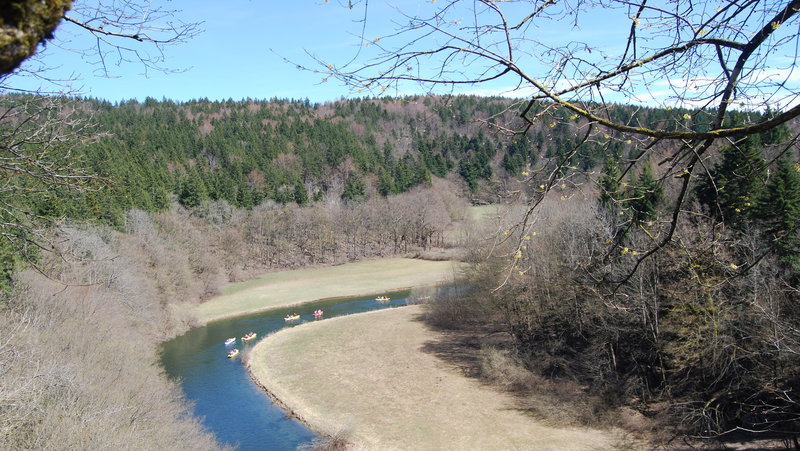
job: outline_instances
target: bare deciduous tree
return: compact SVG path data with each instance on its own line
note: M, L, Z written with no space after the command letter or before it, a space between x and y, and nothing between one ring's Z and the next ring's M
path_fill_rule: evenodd
M110 1L98 0L88 2L76 1L71 10L64 15L64 21L68 24L74 24L94 37L96 46L78 51L82 58L90 64L97 66L99 72L106 77L112 74L108 67L129 63L140 64L145 74L151 70L170 72L175 70L165 66L164 48L182 43L200 34L200 23L184 22L180 19L180 11L171 9L150 0L136 0Z

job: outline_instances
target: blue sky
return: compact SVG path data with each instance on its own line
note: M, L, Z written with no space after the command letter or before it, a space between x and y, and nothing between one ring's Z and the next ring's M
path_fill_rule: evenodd
M298 70L295 65L285 62L284 57L312 67L315 63L306 51L338 66L358 55L361 63L365 62L376 46L365 47L360 37L363 0L357 1L353 9L346 8L347 0L260 1L256 0L154 0L152 4L182 11L177 17L186 22L202 22L203 32L187 42L166 49L164 66L181 72L167 74L149 70L145 76L142 64L108 65L111 77L98 75L100 66L90 64L78 54L67 50L93 48L92 35L70 23L63 23L56 31L56 39L38 55L41 63L54 69L46 73L49 78L75 80L69 84L72 93L115 101L128 99L165 98L181 101L202 98L216 100L254 98L309 99L317 103L357 95L352 90L333 80L322 82L324 75ZM620 54L631 26L630 11L620 7L613 11L596 8L584 11L578 20L580 27L574 27L571 17L534 30L532 34L540 45L561 45L571 42L588 58L595 59L604 51ZM412 14L425 14L450 2L431 0L370 0L368 19L364 36L368 40L390 34L404 19L397 10ZM677 105L670 97L675 86L703 84L704 80L696 74L694 79L643 79L639 91L625 98L615 97L611 92L605 100L620 102ZM498 94L514 88L514 79L505 79L489 84L459 87L461 93ZM40 81L27 75L10 77L4 84L18 89L37 90ZM532 4L498 2L513 21L528 14ZM462 28L473 20L465 7L474 3L465 0L447 17L460 23ZM385 92L390 95L423 94L426 90L415 85L405 85L398 91ZM550 67L536 63L527 68L539 78L548 78ZM800 73L782 71L773 76L780 80L789 79L794 87L800 78ZM576 82L568 78L553 82L555 86ZM542 53L540 48L532 48L527 42L521 49ZM91 4L96 0L76 0L74 5ZM526 62L524 52L516 52L522 63ZM37 61L26 63L27 68L36 68ZM584 43L592 47L593 52L583 51ZM523 90L515 94L520 97L532 91ZM787 66L790 71L793 65L790 54ZM51 85L45 85L43 90L55 90ZM684 98L694 94L684 91Z
M295 65L285 62L284 58L314 67L314 61L306 52L340 65L358 55L363 62L371 50L363 46L360 36L364 11L361 2L349 10L346 0L272 1L242 0L155 0L154 4L182 11L176 16L185 22L202 22L203 32L189 41L166 49L164 67L182 72L166 74L146 69L140 64L107 65L111 77L102 76L99 65L89 63L71 49L94 48L93 36L73 24L63 22L56 32L56 38L40 52L39 58L43 65L54 68L47 72L48 79L71 80L66 90L82 95L117 101L134 98L141 100L146 97L165 98L181 101L202 98L214 100L253 98L258 99L280 98L305 99L320 103L359 94L333 80L323 83L324 75L298 70ZM372 0L369 5L369 18L364 34L367 40L392 33L398 26L390 21L402 20L396 10L415 14L426 13L441 5L432 0ZM459 88L466 93L491 94L507 91L513 82ZM584 30L573 30L573 38L586 37L593 38L608 31L608 27L591 28L599 16L588 17ZM37 90L41 81L29 76L16 76L7 81L6 85L21 89ZM389 92L385 94L424 94L425 89L408 84L401 92ZM45 84L42 90L49 91L62 89ZM76 0L75 4L90 3L94 0ZM28 62L27 67L35 69L37 62Z
M72 24L63 22L56 32L56 40L46 46L39 56L43 64L54 69L47 73L48 77L60 80L75 79L67 85L72 93L115 101L128 99L165 98L181 101L202 98L214 100L253 98L260 99L278 98L301 99L322 102L359 94L332 79L323 83L324 75L298 70L295 65L287 63L284 58L318 68L307 52L338 66L358 55L360 61L365 61L372 49L364 46L360 36L364 11L362 1L349 10L346 0L274 1L240 0L219 1L203 0L155 0L153 4L182 11L176 16L185 22L202 22L203 32L189 41L166 49L164 67L182 72L164 73L146 69L141 64L131 63L119 65L107 64L111 77L103 77L98 64L91 64L69 49L89 49L94 47L93 36ZM363 35L369 40L392 33L398 26L391 21L405 20L397 12L425 14L442 5L434 0L372 0L369 4L369 18ZM610 27L601 10L582 17L582 27L569 30L569 39L590 41L600 46L621 31L624 40L628 23L623 13L621 27ZM502 80L479 86L461 86L459 92L482 94L504 93L513 88L514 81ZM10 79L9 86L36 91L40 82L28 75ZM424 94L424 88L408 84L399 91L388 91L389 95ZM537 38L562 43L565 35L543 31ZM453 16L467 23L471 17L461 17L465 12L457 9ZM93 0L76 0L75 4L92 4ZM45 84L44 91L60 89ZM36 62L29 62L28 67L36 67Z
M309 98L315 101L333 100L348 95L348 88L330 83L320 83L323 76L297 70L294 66L283 61L282 56L306 63L311 61L305 54L306 50L321 56L336 58L356 52L359 40L352 34L361 28L354 22L360 13L333 3L318 1L288 2L236 0L228 1L183 0L159 3L171 9L181 9L179 17L186 22L202 22L203 33L186 42L166 49L164 66L185 72L165 74L150 70L145 76L142 64L128 63L119 67L108 65L112 78L100 77L98 67L83 61L80 55L64 49L69 48L91 48L93 44L89 34L68 23L64 23L57 29L55 42L48 44L39 56L43 63L56 69L49 72L47 77L61 79L78 78L70 85L84 95L116 101L122 99L151 97L184 100L207 97L211 99L273 98ZM39 82L30 77L16 77L8 81L8 85L34 90Z

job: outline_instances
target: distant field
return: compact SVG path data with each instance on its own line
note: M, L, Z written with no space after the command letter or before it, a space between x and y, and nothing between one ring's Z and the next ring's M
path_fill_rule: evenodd
M618 437L609 432L572 428L556 428L543 426L517 408L510 397L466 377L455 367L422 350L425 344L436 340L438 335L416 320L421 311L419 305L336 318L283 330L262 340L251 352L249 365L254 378L287 408L318 431L329 434L345 430L359 449L453 449L466 450L549 449L568 450L611 449L620 445Z
M328 267L303 269L270 273L259 278L239 283L230 284L222 290L223 294L197 306L195 312L201 323L233 316L308 302L320 299L375 294L414 287L430 285L452 281L459 264L446 261L432 261L403 258L386 259L360 262Z
M498 214L498 209L501 207L497 205L483 205L479 206L470 206L468 209L468 216L475 221L479 222L487 218L495 216Z
M499 214L499 210L502 206L494 205L482 205L480 206L472 206L468 207L465 219L462 223L445 232L446 240L457 245L463 244L463 240L467 238L466 228L471 227L479 227Z

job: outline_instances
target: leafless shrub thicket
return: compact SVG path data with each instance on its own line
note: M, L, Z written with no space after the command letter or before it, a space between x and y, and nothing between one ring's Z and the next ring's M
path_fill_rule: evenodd
M373 198L362 204L318 204L302 209L265 204L256 208L241 225L244 247L244 261L263 268L282 268L318 264L327 264L400 254L404 254L445 246L445 231L456 219L460 219L466 206L464 201L455 198L446 193L427 189L417 189L407 193L387 198Z
M134 300L130 293L119 293L113 286L113 273L102 269L96 271L86 268L90 265L71 269L93 278L102 275L103 281L93 286L70 286L44 279L37 273L20 274L25 286L9 296L0 323L2 342L0 352L0 449L218 449L218 445L188 413L179 388L166 380L157 365L155 344L147 332L147 307L137 308L125 302Z
M574 419L579 423L607 419L607 409L624 405L635 407L652 418L675 427L669 431L716 438L733 432L763 432L765 436L790 437L797 432L800 408L793 394L798 383L800 332L797 328L796 284L776 258L764 257L766 244L759 240L757 231L747 235L702 222L681 224L676 243L639 264L639 269L623 284L616 282L637 263L637 254L648 247L646 234L629 237L618 251L608 255L607 245L615 239L614 219L592 201L576 199L546 201L541 206L525 236L515 236L516 229L501 230L487 254L498 256L496 265L490 258L466 278L471 290L466 296L434 302L429 311L434 324L452 327L500 327L513 339L512 352L485 355L484 376L512 390L529 385L531 377L567 383L550 386L572 405L583 399L585 405ZM526 394L528 401L543 385L537 381ZM756 262L745 274L735 262ZM508 224L519 223L519 216L509 209ZM535 373L522 378L518 365ZM586 391L574 391L576 382ZM516 262L509 272L508 259Z

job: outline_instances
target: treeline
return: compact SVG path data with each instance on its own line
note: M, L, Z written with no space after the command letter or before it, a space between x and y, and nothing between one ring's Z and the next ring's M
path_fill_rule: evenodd
M101 137L76 149L87 169L108 181L106 188L74 200L54 193L39 209L45 215L78 218L95 218L118 225L125 211L131 208L153 211L164 209L172 199L191 209L208 200L223 200L237 207L251 208L266 201L304 205L325 199L364 200L379 191L382 196L405 192L431 180L430 164L438 175L446 175L447 164L435 158L425 158L411 146L401 143L408 121L388 112L377 102L341 102L330 105L313 105L303 102L274 101L218 102L197 101L179 104L149 100L142 103L132 101L117 105L91 100L74 101L90 112Z
M265 201L303 205L325 199L362 200L376 195L389 196L429 183L432 176L463 181L471 196L480 196L481 181L520 175L542 159L551 158L556 162L568 153L578 141L580 122L568 113L543 103L533 108L544 117L523 137L500 132L486 123L522 124L515 103L507 99L458 96L342 100L324 104L283 100L210 102L201 100L179 103L151 99L114 104L92 99L61 99L61 108L94 127L95 139L84 128L81 140L70 150L74 168L102 177L95 189L80 195L55 185L27 200L33 211L42 216L96 219L119 226L127 209L163 210L174 200L191 209L206 200L223 200L237 207L251 208ZM591 141L565 163L587 169L600 167L609 151L608 143ZM666 110L637 110L637 116L655 124L665 121ZM0 97L3 108L32 102L33 96L9 95ZM626 158L635 146L611 140L615 152ZM631 107L612 107L611 114L627 118L635 112ZM0 128L13 130L19 122L2 120Z

